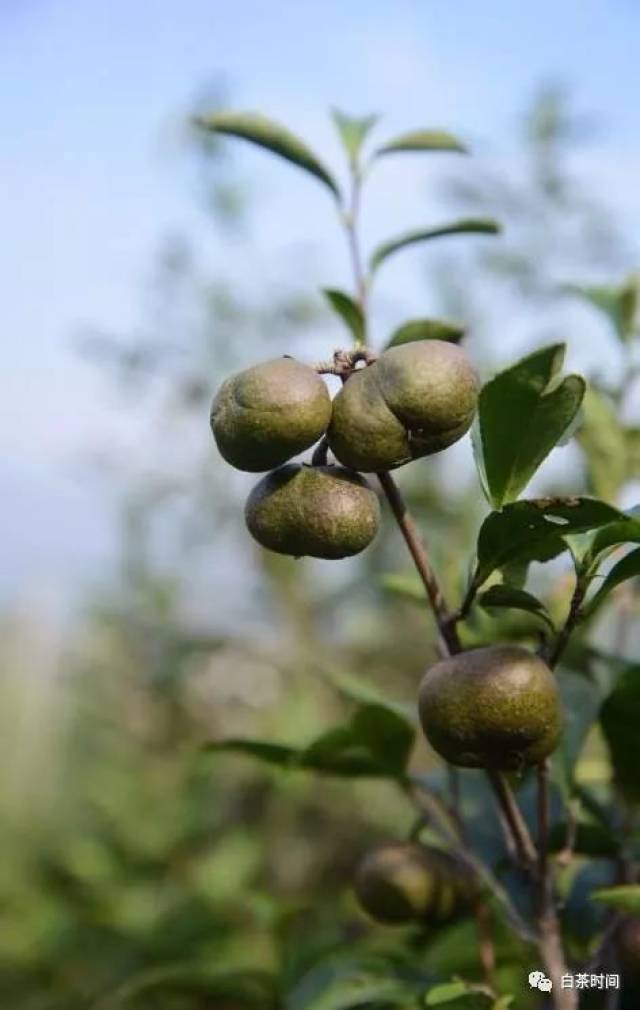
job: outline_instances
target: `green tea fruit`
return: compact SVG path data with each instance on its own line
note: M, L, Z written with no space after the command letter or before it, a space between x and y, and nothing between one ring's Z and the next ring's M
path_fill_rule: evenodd
M447 921L454 917L468 901L473 890L468 874L457 860L440 850L408 842L388 844L374 850L365 857L357 869L354 885L359 904L376 921L386 924L403 924L417 921L436 924Z
M311 446L325 433L331 416L331 402L328 390L322 378L311 368L290 358L279 358L253 366L225 380L214 399L211 410L211 426L219 451L226 461L238 469L253 472L264 472L280 465Z
M267 475L255 486L246 503L245 514L247 526L254 539L264 547L282 554L330 559L338 559L357 554L370 544L378 530L380 515L378 499L364 478L358 474L338 466L316 466L288 464Z
M560 699L555 678L543 660L525 649L511 645L488 647L467 651L438 662L426 672L419 691L419 713L424 732L430 744L447 762L464 767L480 767L505 771L516 771L539 762L551 753L557 745L563 722Z
M454 443L468 431L474 417L479 389L479 377L464 352L454 344L438 340L424 340L387 349L371 366L355 370L335 398L328 435L332 451L341 463L354 469L369 472L394 469L412 460L438 452Z

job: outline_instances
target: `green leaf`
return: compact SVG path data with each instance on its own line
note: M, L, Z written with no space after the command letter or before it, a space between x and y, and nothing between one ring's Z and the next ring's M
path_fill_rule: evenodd
M364 317L361 307L346 293L337 289L323 289L323 293L333 309L341 318L346 325L355 342L356 347L364 346L366 340L366 326Z
M440 984L430 989L425 999L425 1007L446 1007L450 1010L491 1010L494 1003L493 997L481 987L470 985L462 981L454 981Z
M485 609L500 608L509 608L530 612L545 622L551 630L555 630L550 616L542 602L525 590L504 584L495 584L478 597L478 604Z
M479 586L497 569L515 562L550 560L567 548L562 535L594 529L620 518L621 513L606 503L587 497L571 497L567 498L542 498L516 502L490 514L484 521L479 532L477 551L477 570L474 577L475 584Z
M351 117L337 109L333 109L331 114L335 125L350 163L354 168L357 164L360 152L363 144L368 135L380 118L377 114L361 117Z
M603 559L615 548L628 543L640 543L640 508L638 506L628 512L620 519L608 524L597 531L590 546L585 559L586 564L593 565Z
M591 894L594 900L602 902L622 912L626 912L636 914L640 913L640 885L636 884L630 884L598 889Z
M608 500L615 500L622 486L628 478L627 465L627 448L624 430L619 421L613 403L604 395L591 387L586 390L582 406L582 420L576 435L577 440L584 452L586 457L590 489L598 496Z
M560 440L576 416L584 395L585 383L581 377L572 374L560 382L558 375L564 359L565 344L547 346L520 360L514 365L498 374L483 387L480 394L474 444L479 471L490 503L496 508L516 499L549 453Z
M636 577L640 576L640 546L629 553L614 565L605 578L603 583L584 609L585 614L590 616L599 608L611 591L623 582Z
M203 970L201 963L186 963L166 965L142 971L124 983L105 1000L105 1006L116 1008L123 1007L143 994L153 991L167 995L172 993L197 999L205 999L238 1002L244 1007L274 1010L279 1006L276 979L265 972L252 970L234 971Z
M638 312L640 305L640 278L636 275L632 275L621 286L601 285L588 285L584 286L576 285L568 286L566 290L584 299L604 314L612 325L615 333L622 342L626 342L633 336L638 324Z
M375 152L376 157L398 152L448 152L467 153L468 149L460 140L447 131L436 129L426 129L407 132L387 142Z
M349 723L329 729L305 748L296 748L254 740L233 739L205 745L205 750L215 752L225 751L245 754L279 767L311 770L319 773L345 777L403 777L415 738L415 728L403 714L382 704L368 703L358 707Z
M609 748L616 781L625 792L636 800L640 799L640 779L638 775L638 728L640 724L640 667L631 667L621 675L614 689L605 700L600 711L600 723Z
M374 250L370 260L370 268L372 272L393 254L409 246L441 237L460 234L483 234L496 235L500 230L499 226L493 219L477 219L472 218L461 220L433 228L410 231L377 246Z
M408 722L417 724L417 717L414 705L410 705L387 698L380 690L365 677L347 673L324 669L319 672L345 699L361 704L372 704L380 706L402 717Z
M197 117L195 121L197 125L206 130L240 138L262 147L305 170L324 183L339 200L340 192L335 180L309 147L285 127L257 113L247 112L221 112L206 116Z
M378 969L361 966L356 962L350 970L346 965L342 970L321 967L314 970L302 979L286 1002L285 1010L349 1010L368 1007L399 1009L417 1006L418 993L416 985L393 976L391 964L385 973Z
M408 321L394 331L386 346L387 348L427 339L435 339L454 343L458 343L465 336L465 329L458 324L445 321L423 318Z

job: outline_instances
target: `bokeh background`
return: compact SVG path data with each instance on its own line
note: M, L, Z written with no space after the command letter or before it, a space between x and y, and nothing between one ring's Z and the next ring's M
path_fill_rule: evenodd
M302 985L321 953L344 951L363 930L348 888L353 862L374 839L407 833L413 814L405 800L385 785L283 775L236 757L203 755L202 742L236 734L304 743L348 711L330 679L347 675L408 701L435 645L428 617L412 603L405 548L388 523L375 548L349 564L294 562L260 553L243 530L242 505L253 479L226 468L213 449L207 418L211 394L225 374L265 357L291 353L309 361L325 358L346 339L319 294L321 286L349 287L349 262L333 205L316 182L249 146L199 137L189 125L191 114L224 106L258 109L300 133L344 178L344 165L328 109L381 114L378 138L421 126L444 126L468 141L475 156L406 156L379 165L364 198L363 235L367 245L404 229L467 213L496 215L506 227L502 240L455 239L397 257L382 273L373 304L374 343L409 316L442 315L468 324L467 347L484 374L547 340L567 340L569 364L605 387L620 389L634 364L604 319L567 293L567 285L618 281L638 267L640 248L640 107L637 101L640 11L632 0L433 2L263 3L2 0L0 7L2 414L0 433L0 696L0 918L1 1005L26 1010L97 1007L156 970L196 964L281 972L293 987ZM467 439L441 459L423 461L400 475L452 597L461 591L483 506ZM537 479L536 488L573 491L596 484L579 445L557 449ZM636 504L638 485L620 478L603 489L622 505ZM162 1007L221 1006L178 991ZM545 588L560 595L567 572L559 566ZM625 387L626 420L636 418L633 390Z

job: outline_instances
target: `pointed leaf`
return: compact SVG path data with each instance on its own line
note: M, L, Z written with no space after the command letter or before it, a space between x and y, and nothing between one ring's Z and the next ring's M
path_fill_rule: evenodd
M640 576L640 546L632 551L615 564L598 590L586 606L584 612L590 616L600 607L612 590L625 581Z
M625 544L640 543L640 506L636 506L625 514L619 519L599 529L593 538L585 560L586 564L592 565L602 560L615 548Z
M622 486L628 478L627 469L627 450L624 430L619 421L614 406L606 396L590 386L586 391L583 402L581 423L577 431L576 438L585 454L591 490L597 495L607 500L615 500Z
M203 747L206 752L227 752L245 754L271 764L283 767L293 764L297 759L299 750L288 746L270 742L236 738L230 738L225 740L209 742Z
M496 235L500 230L499 226L493 219L479 219L469 218L428 229L421 229L405 233L376 247L370 259L370 267L372 271L376 270L385 260L395 253L409 246L441 237L460 234L481 234Z
M308 146L285 127L258 113L246 112L222 112L196 118L195 124L206 130L240 138L262 147L305 170L329 187L335 196L340 198L339 188L329 172Z
M417 717L415 710L415 706L388 698L373 684L366 677L334 670L321 670L320 672L338 693L348 700L363 705L372 704L380 706L400 716L410 723L416 723Z
M337 289L323 289L323 293L333 309L341 318L346 325L355 342L356 347L364 346L366 340L366 328L364 316L361 307L346 293Z
M468 149L460 140L447 131L436 129L428 129L407 132L389 141L379 148L375 153L377 157L398 152L450 152L467 153Z
M427 339L433 339L457 343L465 336L465 329L458 324L445 321L423 318L408 321L394 331L386 346L386 348Z
M507 505L500 512L493 512L484 520L479 533L477 549L477 570L473 580L478 587L497 569L517 561L546 561L556 556L567 548L562 534L575 533L597 528L620 518L622 513L604 502L584 497L544 498L521 501Z
M510 608L528 612L543 620L554 631L554 626L550 616L542 602L525 590L504 584L497 584L491 587L478 597L478 604L485 609L498 608Z
M640 282L637 276L631 275L622 286L604 285L572 285L565 288L570 292L579 296L601 311L609 320L618 338L623 342L628 341L633 334L638 324L638 311L640 307Z
M379 116L375 114L362 117L351 117L335 108L332 112L333 120L352 167L357 164L361 148L369 133L378 121Z
M573 374L558 382L558 374L564 359L565 345L550 345L522 359L513 366L499 373L483 387L480 394L475 445L481 475L492 505L497 508L508 502L514 501L530 480L542 462L562 437L578 412L585 390L584 379Z
M622 912L631 913L636 915L640 914L640 884L629 884L606 888L602 888L592 892L591 896L594 900L602 902Z

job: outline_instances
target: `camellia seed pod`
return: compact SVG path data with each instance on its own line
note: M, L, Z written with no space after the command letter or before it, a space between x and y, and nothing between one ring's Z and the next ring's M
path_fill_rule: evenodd
M333 453L344 465L360 471L371 472L394 469L415 459L441 451L461 438L468 430L474 417L479 389L477 373L462 350L454 344L438 340L423 340L388 349L372 364L353 373L334 399L328 438Z
M219 451L226 461L238 469L251 472L264 472L280 465L311 446L325 433L331 416L331 401L327 387L321 377L311 368L286 356L259 364L225 380L214 399L211 410L211 426Z
M419 690L419 712L423 729L429 743L448 763L464 767L479 767L507 771L516 771L539 762L555 749L562 729L563 717L556 680L547 665L541 658L522 648L510 645L481 648L464 652L438 662L426 672Z
M354 883L357 898L364 911L379 923L398 925L417 922L436 924L449 921L467 905L475 892L475 882L471 880L468 872L458 860L439 849L408 842L383 845L366 855L358 867Z
M250 533L262 546L282 554L330 559L338 559L357 554L371 543L379 528L380 510L376 495L361 475L338 466L317 466L287 464L264 477L251 492L245 507L245 518Z

